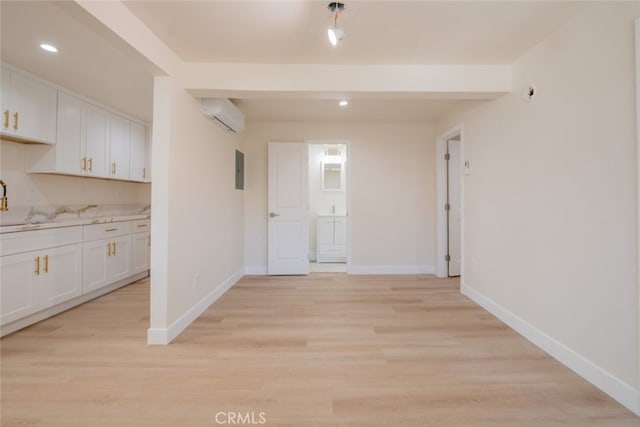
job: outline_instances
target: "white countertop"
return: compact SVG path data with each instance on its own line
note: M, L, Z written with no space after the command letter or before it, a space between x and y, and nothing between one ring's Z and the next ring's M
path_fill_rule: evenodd
M98 224L124 221L148 219L150 218L150 214L136 214L132 215L109 216L93 218L79 219L71 219L49 222L24 224L0 226L0 234L7 233L26 231L45 229L83 225Z

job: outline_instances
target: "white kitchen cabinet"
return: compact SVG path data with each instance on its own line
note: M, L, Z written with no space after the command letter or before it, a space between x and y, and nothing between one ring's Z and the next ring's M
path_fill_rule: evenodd
M109 176L108 169L108 136L109 112L62 91L58 95L57 138L56 146L28 146L28 172L60 173L105 178Z
M2 124L1 131L4 136L12 139L49 144L56 144L56 108L57 92L56 88L36 78L3 65L2 70Z
M149 220L141 220L132 222L131 260L131 273L136 274L148 270L150 263L150 243Z
M109 152L110 150L109 177L116 179L129 179L130 175L130 120L115 114L110 114L110 119L109 123L110 129L110 135Z
M23 233L15 233L11 236L3 236L2 255L0 261L2 268L0 294L0 323L3 325L24 317L36 312L72 299L82 294L82 260L81 227L73 227L69 229L34 231ZM71 244L63 243L78 242Z
M5 256L0 259L0 264L2 268L1 276L2 280L0 291L0 324L3 325L33 313L38 309L37 281L38 277L35 273L35 264L36 254L30 252L9 256Z
M42 271L40 277L43 281L41 289L42 301L42 307L47 308L69 300L82 294L82 244L75 244L56 248L52 248L42 252L41 259L41 267Z
M146 130L145 126L139 123L131 121L130 124L130 167L129 171L131 180L135 181L146 182L148 181L148 172L146 151L147 149Z
M346 262L347 252L347 222L345 216L329 215L318 215L317 222L317 262Z
M84 247L83 292L88 293L125 278L131 275L131 224L127 222L120 222L116 223L100 224L84 226Z

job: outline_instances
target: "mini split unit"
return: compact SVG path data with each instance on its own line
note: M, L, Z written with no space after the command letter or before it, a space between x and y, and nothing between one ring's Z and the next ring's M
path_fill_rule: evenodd
M229 132L238 133L242 132L244 130L245 124L244 114L229 100L225 98L220 98L214 99L204 98L202 101L203 112L205 116L217 122L222 127Z

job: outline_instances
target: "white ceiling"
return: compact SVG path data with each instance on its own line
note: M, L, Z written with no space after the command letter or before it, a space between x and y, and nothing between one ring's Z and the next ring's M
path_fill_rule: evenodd
M345 1L346 9L338 21L347 34L336 49L328 45L325 29L332 23L327 1L229 1L211 0L206 1L128 1L124 2L158 37L186 61L267 63L360 64L509 64L584 8L585 3L524 1L509 2L411 1ZM146 60L72 1L37 2L1 0L2 60L149 122L152 116L152 77L156 70ZM250 99L234 100L250 120L432 120L460 104L473 101L398 99L389 100L373 99L354 100L343 110L332 100L313 100L301 95L299 99ZM52 56L37 47L44 39L59 45L60 53Z
M330 1L128 1L124 2L160 39L186 61L211 62L350 64L509 64L573 16L583 6L575 2L534 2L386 1L345 1L345 8L338 21L346 34L345 39L335 49L327 42L326 31L333 21L327 6Z

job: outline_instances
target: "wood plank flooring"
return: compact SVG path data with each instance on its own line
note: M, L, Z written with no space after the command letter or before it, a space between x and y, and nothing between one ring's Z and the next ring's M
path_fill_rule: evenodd
M640 419L458 293L458 281L427 276L348 276L340 274L316 274L306 277L245 277L169 346L146 346L149 285L146 279L1 339L1 426L187 426L248 425L289 426L608 426L640 426ZM241 413L243 423L231 424L228 413Z

